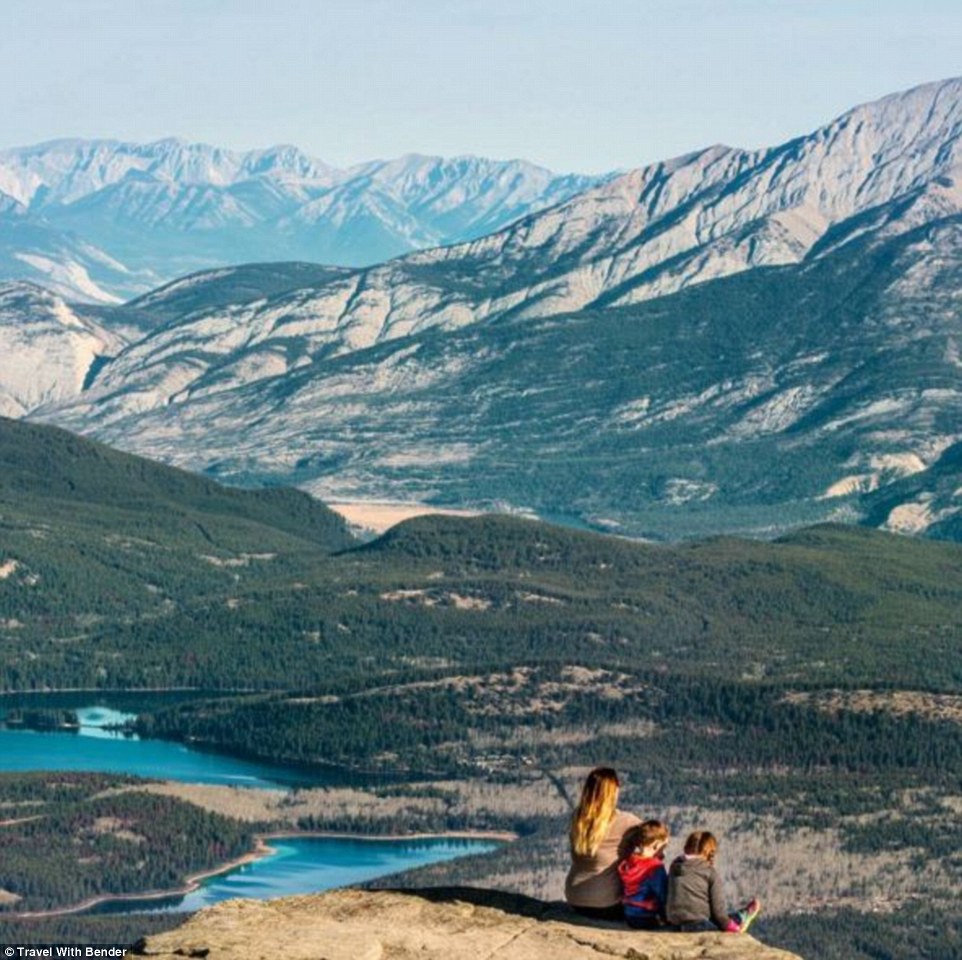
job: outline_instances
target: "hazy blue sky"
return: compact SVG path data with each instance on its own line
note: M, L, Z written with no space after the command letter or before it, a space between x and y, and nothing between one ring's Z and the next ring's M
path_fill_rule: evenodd
M239 149L291 142L336 165L409 152L525 157L560 170L594 171L641 164L716 142L745 146L769 145L808 131L850 106L916 84L962 73L962 3L955 0L549 0L43 0L3 0L0 21L0 147L68 136L156 139L170 134Z

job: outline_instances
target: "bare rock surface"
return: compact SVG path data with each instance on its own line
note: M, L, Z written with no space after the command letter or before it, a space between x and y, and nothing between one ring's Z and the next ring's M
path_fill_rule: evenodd
M748 935L652 933L629 930L620 924L584 921L560 905L493 891L460 888L412 891L375 891L345 890L266 901L233 899L201 912L180 928L145 940L134 950L138 955L161 958L205 957L209 960L445 960L585 960L605 957L637 960L797 960L793 954L765 946Z

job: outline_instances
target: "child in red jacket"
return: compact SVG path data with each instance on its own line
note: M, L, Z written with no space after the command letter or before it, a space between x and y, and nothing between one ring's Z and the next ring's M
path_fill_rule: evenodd
M625 841L633 847L633 852L619 864L618 871L622 882L624 914L628 925L637 929L656 929L664 922L668 879L664 863L665 851L669 838L668 828L658 820L648 820L625 835Z

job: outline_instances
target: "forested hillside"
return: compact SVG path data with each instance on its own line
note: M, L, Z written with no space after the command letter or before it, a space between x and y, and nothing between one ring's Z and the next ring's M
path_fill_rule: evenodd
M927 957L911 928L955 907L960 871L962 784L962 546L838 526L815 526L770 543L721 538L670 546L632 542L507 517L423 518L405 523L374 542L358 546L326 509L297 493L244 493L112 452L57 431L6 423L0 505L0 677L3 689L196 687L186 702L139 716L138 730L258 756L388 773L400 781L370 794L393 811L375 818L329 805L303 811L302 827L382 831L480 826L516 829L525 839L478 865L431 868L446 883L468 869L474 881L525 889L563 877L564 827L556 803L573 795L586 766L610 762L626 775L625 805L668 817L676 834L706 822L727 836L726 856L745 882L764 887L769 928L789 946L809 942L791 914L817 915L830 937L824 958ZM853 917L870 909L893 910L888 942L901 944L891 955L860 948ZM555 800L492 808L449 799L472 785Z
M125 790L138 779L105 775L32 773L0 776L0 798L5 816L0 834L0 916L12 910L34 912L76 904L103 896L180 888L188 876L210 869L250 851L253 833L247 826L176 799Z

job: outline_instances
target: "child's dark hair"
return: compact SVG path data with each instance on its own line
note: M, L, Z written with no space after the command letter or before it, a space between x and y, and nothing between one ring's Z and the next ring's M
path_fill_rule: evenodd
M665 824L657 820L648 820L630 829L624 838L632 848L644 848L661 841L667 841L670 835L670 831Z
M686 855L704 857L709 863L713 862L717 854L718 842L714 835L710 831L700 830L691 833L686 840L684 851Z

